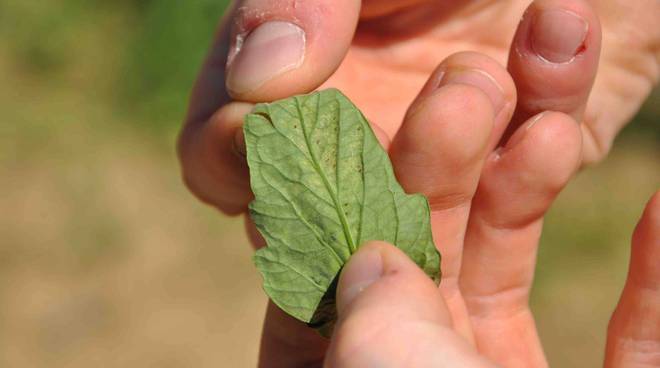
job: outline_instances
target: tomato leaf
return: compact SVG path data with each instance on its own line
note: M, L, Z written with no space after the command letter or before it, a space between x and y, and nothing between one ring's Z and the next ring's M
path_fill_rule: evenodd
M439 255L432 240L428 200L421 194L406 194L396 179L390 161L361 112L338 90L331 89L306 95L292 97L269 104L258 104L246 118L244 128L251 185L255 198L249 207L250 214L268 246L257 251L253 259L263 277L265 290L275 304L292 316L329 335L336 317L334 297L338 276L343 266L360 245L369 240L384 240L400 248L435 281L439 280Z

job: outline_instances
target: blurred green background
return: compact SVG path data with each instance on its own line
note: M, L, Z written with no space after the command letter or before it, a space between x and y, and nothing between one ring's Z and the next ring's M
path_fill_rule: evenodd
M0 367L241 367L254 366L265 303L240 220L225 218L195 200L181 184L174 149L176 133L184 112L188 92L225 4L216 0L77 0L43 1L1 0L0 9L0 145ZM660 183L660 96L656 91L630 127L621 136L605 163L582 172L561 195L546 221L532 303L552 367L600 366L606 324L624 280L627 265L629 236L644 204Z

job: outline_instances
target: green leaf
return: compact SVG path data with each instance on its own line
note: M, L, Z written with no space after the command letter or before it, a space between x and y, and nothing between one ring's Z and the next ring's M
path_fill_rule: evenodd
M390 161L361 112L338 90L331 89L306 95L292 97L269 104L258 104L246 118L244 129L251 184L255 199L250 205L250 214L268 245L255 253L254 260L263 277L265 291L276 304L287 313L323 331L330 331L336 315L334 302L336 282L343 266L361 244L370 240L383 240L398 246L435 281L439 280L439 255L432 241L429 204L424 196L406 194L396 180Z

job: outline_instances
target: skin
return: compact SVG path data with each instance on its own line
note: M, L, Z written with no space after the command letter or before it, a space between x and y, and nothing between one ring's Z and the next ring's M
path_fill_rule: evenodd
M433 236L442 254L443 279L439 293L451 327L463 341L491 361L506 367L547 367L528 306L528 301L543 216L562 187L582 164L599 161L606 154L617 132L628 122L658 80L658 54L660 5L656 0L622 1L537 0L525 11L528 1L458 1L386 0L361 2L352 0L246 0L238 3L222 22L218 36L193 90L189 112L178 143L184 181L197 197L230 215L244 214L251 197L241 130L242 119L255 102L268 101L329 86L341 89L363 110L391 157L397 177L407 191L424 193L431 203ZM305 58L297 67L272 77L253 89L236 89L236 64L227 66L227 56L234 48L238 39L268 20L290 21L306 32ZM260 361L261 367L305 367L322 365L329 343L270 304L264 325ZM567 62L551 63L530 46L531 30L543 9L568 12L581 16L589 29L574 58ZM246 227L256 248L265 245L247 217ZM553 42L564 39L550 28L539 32Z
M466 367L477 368L498 366L491 360L487 359L463 339L452 327L450 314L438 291L425 274L397 248L382 242L373 242L364 245L348 262L340 278L338 290L338 304L339 318L337 328L325 360L325 367ZM660 281L660 272L655 265L660 257L660 191L649 202L633 235L632 252L627 282L609 327L604 367L653 367L660 364L660 330L647 327L660 324L660 293L657 286ZM375 275L367 275L365 269L376 271ZM361 286L358 293L352 287L356 284Z

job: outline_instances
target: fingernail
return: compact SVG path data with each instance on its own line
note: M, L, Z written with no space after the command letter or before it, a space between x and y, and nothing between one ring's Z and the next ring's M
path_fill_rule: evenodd
M525 128L527 131L529 130L541 120L549 111L545 111L537 115L527 124Z
M483 91L489 98L493 106L496 115L501 111L505 104L505 100L503 88L498 84L494 77L482 70L478 69L467 69L453 68L446 71L442 76L438 87L450 84L464 84L476 87Z
M341 276L341 286L338 291L337 300L337 309L340 314L359 294L376 281L381 278L383 271L383 262L382 257L378 248L370 247L363 247L351 257Z
M531 34L531 47L535 53L545 60L554 63L566 63L572 61L582 48L588 31L588 23L581 17L575 13L564 10L553 9L551 10L543 10L538 13L532 21Z
M506 144L506 148L511 148L515 146L524 139L528 131L542 119L546 115L547 111L541 113L537 115L530 121L524 125L518 128L518 130L514 133Z
M255 90L268 81L287 71L297 68L302 64L305 54L305 34L303 29L292 23L281 21L271 21L262 24L255 29L243 40L239 37L231 53L232 57L228 58L227 87L232 93L245 93Z

